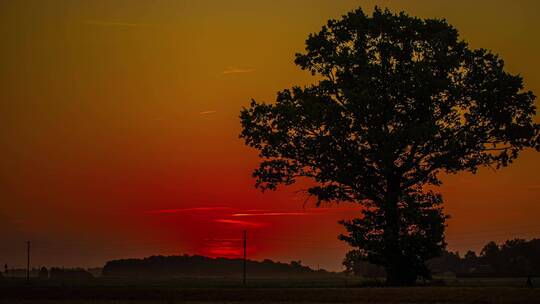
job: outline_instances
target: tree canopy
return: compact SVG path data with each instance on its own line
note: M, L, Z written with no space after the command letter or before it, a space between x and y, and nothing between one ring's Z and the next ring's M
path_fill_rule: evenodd
M394 284L410 283L419 275L428 275L423 261L440 253L444 245L444 216L442 212L440 195L426 190L426 186L439 186L441 172L477 171L481 166L501 167L510 164L523 149L530 147L540 150L539 136L540 126L533 122L535 111L533 92L525 90L521 76L508 73L501 58L485 49L472 49L459 38L458 31L444 20L414 18L402 12L397 14L376 7L371 17L358 8L337 20L331 20L317 33L309 35L304 53L297 54L295 64L317 76L318 81L313 85L302 87L297 86L278 92L276 102L269 104L254 101L241 111L242 135L247 145L258 149L263 162L254 172L257 188L275 190L279 184L291 185L300 177L310 178L316 183L307 190L319 202L357 202L366 207L361 218L344 223L350 234L341 238L360 249L369 261L387 267L388 281ZM414 266L402 269L404 263Z

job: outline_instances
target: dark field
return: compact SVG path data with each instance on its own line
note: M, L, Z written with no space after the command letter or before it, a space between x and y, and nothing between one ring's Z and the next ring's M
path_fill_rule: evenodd
M20 281L3 282L0 286L0 303L106 303L259 303L458 303L540 303L540 288L532 288L520 287L521 280L508 279L484 280L453 282L454 285L440 286L423 286L403 288L378 287L358 282L348 282L346 287L342 281L334 281L335 288L328 282L311 282L311 286L306 285L302 287L301 281L297 280L264 281L259 279L246 288L224 284L218 287L219 281L192 279L191 284L183 280L161 282L157 281L144 283L132 281L128 282L95 281L90 283L66 284L66 282L41 284L37 282L27 285Z

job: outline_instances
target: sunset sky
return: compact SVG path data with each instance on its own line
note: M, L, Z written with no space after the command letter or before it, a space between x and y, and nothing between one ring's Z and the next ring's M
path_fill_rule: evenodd
M245 146L239 138L239 111L251 100L274 102L276 91L295 85L309 85L315 78L293 65L294 53L302 51L307 34L317 31L330 18L336 18L360 6L369 13L377 5L421 17L446 18L474 48L483 47L502 55L510 72L523 75L527 88L540 95L540 1L366 1L328 0L220 1L216 0L30 1L1 1L0 6L0 265L25 266L25 241L32 241L32 266L101 266L108 259L154 255L193 254L235 257L240 253L242 230L248 229L249 259L299 260L310 266L338 270L348 246L336 238L344 230L336 221L359 216L358 205L348 204L317 207L303 194L301 185L264 193L255 189L251 173L258 163L257 152ZM486 241L540 237L540 153L526 152L510 167L495 172L485 168L476 175L466 173L444 177L443 192L446 210L452 217L448 222L447 237L450 250L479 250Z

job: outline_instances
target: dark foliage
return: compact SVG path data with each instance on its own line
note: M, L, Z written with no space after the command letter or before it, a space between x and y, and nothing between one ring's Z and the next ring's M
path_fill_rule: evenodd
M520 239L509 240L499 246L494 242L488 242L484 247L478 257L475 252L469 251L461 258L458 253L445 252L442 256L429 261L428 264L433 271L438 273L451 272L458 274L505 276L527 276L529 275L540 276L540 239L533 239L529 241Z
M385 267L389 285L412 284L418 276L430 277L425 261L441 254L445 246L444 236L445 218L441 207L442 199L437 193L426 191L426 186L440 186L440 172L476 171L483 166L499 167L508 165L527 147L540 148L539 137L540 126L532 121L535 111L533 93L524 89L522 77L505 72L503 59L484 49L472 49L459 38L458 31L444 20L421 19L376 8L372 16L368 16L360 9L350 12L341 19L328 21L319 33L311 34L306 41L305 53L296 55L296 65L321 79L316 84L306 87L295 87L278 92L275 104L253 102L241 112L242 135L247 145L258 149L263 160L253 174L258 188L273 190L280 184L291 185L300 177L311 178L315 183L307 191L319 202L356 202L366 207L359 219L343 222L349 233L341 238L360 250L366 261Z
M131 259L115 260L107 262L103 269L103 275L111 277L132 277L145 278L168 277L203 276L240 276L243 265L243 259L213 258L195 255L195 256L184 255L182 256L153 256L141 259ZM256 276L284 276L307 275L318 273L317 272L295 261L288 264L265 260L261 262L248 260L247 263L247 268L251 277Z
M367 278L375 278L387 276L383 267L367 262L361 251L357 250L350 250L346 255L342 263L345 267L345 273L349 275L361 276Z
M462 258L458 252L444 251L440 256L427 261L427 265L430 271L436 274L444 274L451 273L461 276L469 276L488 277L492 276L501 277L515 277L540 276L540 239L533 239L529 241L521 239L514 239L498 245L494 242L486 243L479 256L473 251L467 251ZM354 250L348 252L342 264L346 267L346 273L366 277L381 277L385 275L384 268L365 261L360 251Z

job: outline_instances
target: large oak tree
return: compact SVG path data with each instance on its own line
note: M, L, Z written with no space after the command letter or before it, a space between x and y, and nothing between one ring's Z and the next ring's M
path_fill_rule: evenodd
M321 203L334 201L359 203L364 207L359 219L343 222L349 234L340 237L361 251L363 259L385 267L388 284L398 285L411 284L420 276L430 277L424 261L439 254L445 245L444 237L445 217L441 208L442 198L431 190L441 184L440 173L475 172L482 166L500 167L510 164L525 147L539 148L539 125L533 122L535 110L533 93L524 89L522 77L505 72L502 58L484 49L472 49L459 38L458 31L444 20L415 18L403 13L396 14L376 8L370 17L359 8L336 20L331 20L317 33L309 35L304 53L296 55L295 64L317 76L317 84L305 87L295 87L278 92L276 103L268 104L253 101L240 115L243 129L241 135L246 144L259 150L262 161L254 173L259 188L273 190L280 184L291 185L300 177L311 178L315 183L307 191Z

